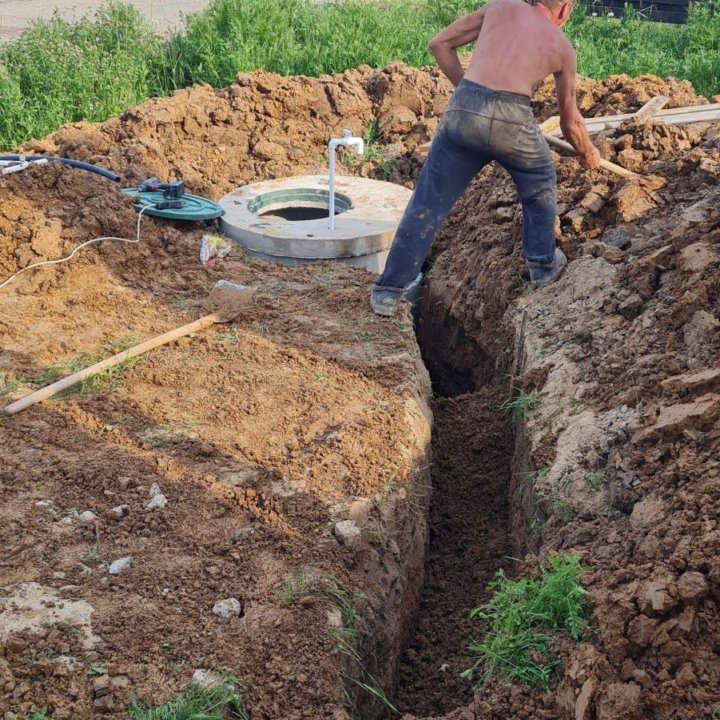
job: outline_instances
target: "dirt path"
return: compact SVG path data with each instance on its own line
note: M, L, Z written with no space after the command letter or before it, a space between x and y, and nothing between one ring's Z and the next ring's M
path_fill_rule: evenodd
M106 4L106 0L56 0L52 3L41 0L3 0L0 4L0 39L16 37L34 20L49 19L55 11L67 19L77 20ZM139 0L124 0L129 4L135 6L150 22L157 31L166 32L179 25L181 14L199 11L208 5L209 0Z

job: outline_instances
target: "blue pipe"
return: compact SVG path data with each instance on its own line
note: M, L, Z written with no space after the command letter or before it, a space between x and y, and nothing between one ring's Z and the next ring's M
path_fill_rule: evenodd
M35 156L25 155L25 159L30 160L46 159L49 161L57 161L68 166L80 169L100 175L109 179L115 182L119 182L120 176L112 172L98 166L83 162L66 158L47 156ZM19 161L23 156L13 154L0 156L0 160Z

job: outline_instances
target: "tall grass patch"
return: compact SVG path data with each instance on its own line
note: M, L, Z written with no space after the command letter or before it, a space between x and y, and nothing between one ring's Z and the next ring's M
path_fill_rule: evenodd
M710 96L720 92L720 0L704 0L704 2L691 4L686 25L661 24L647 21L628 4L621 18L598 17L585 13L583 7L576 8L565 30L577 51L579 73L600 79L612 74L624 74L637 76L648 73L690 80L698 93Z
M417 67L434 62L426 44L438 31L458 17L477 8L481 0L336 0L319 4L316 0L212 0L204 11L183 17L183 29L175 36L160 38L132 5L111 0L92 17L72 24L55 15L50 21L34 23L19 39L0 44L0 149L12 148L34 137L42 137L67 122L83 120L101 121L153 96L162 96L193 83L208 83L218 88L232 83L238 72L262 69L286 75L318 75L340 72L364 64L379 68L398 60ZM699 92L709 96L720 92L720 0L705 0L692 6L686 26L674 26L646 22L628 6L622 19L586 15L583 5L576 9L566 30L578 51L579 72L599 79L613 73L670 75L691 80Z
M514 681L548 690L554 672L560 661L551 655L551 642L558 633L566 633L576 641L581 639L585 624L584 603L586 592L579 582L583 570L578 556L548 557L548 564L542 568L540 578L524 578L510 581L501 570L495 580L487 587L495 593L489 602L471 611L471 617L484 621L484 634L481 640L472 642L469 649L477 658L473 666L462 674L467 679L473 679L478 670L482 671L481 681L485 681L496 675L507 681Z
M152 83L161 42L154 36L146 22L134 7L120 2L111 2L98 10L94 20L70 23L56 15L48 22L36 22L16 40L0 45L0 144L5 147L13 146L33 137L42 137L67 122L83 120L99 121L120 113L128 106L142 102L159 89Z

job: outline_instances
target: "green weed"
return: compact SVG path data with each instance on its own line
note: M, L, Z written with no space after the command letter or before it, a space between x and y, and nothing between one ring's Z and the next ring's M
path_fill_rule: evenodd
M549 501L548 508L551 514L556 515L562 522L570 522L575 516L575 512L572 506L566 501L556 497Z
M604 474L601 470L596 472L587 472L584 474L584 478L588 485L594 492L598 492L605 484L605 479Z
M221 681L211 687L203 686L192 682L183 694L171 701L155 708L144 708L134 701L129 709L130 720L249 720L250 716L240 694L238 680L228 673L223 673Z
M52 720L51 716L47 714L49 710L45 707L41 709L33 712L23 717L22 720Z
M540 579L522 578L514 581L507 578L501 570L488 588L495 591L491 601L473 610L470 615L486 622L487 630L481 642L471 642L470 649L477 657L476 663L461 675L470 681L482 666L482 682L497 674L506 681L514 681L548 690L553 673L560 661L549 654L550 644L554 633L565 632L578 642L582 637L585 624L584 600L586 592L580 583L580 576L585 571L578 556L548 557L548 565L542 568Z
M92 666L88 671L88 675L93 678L102 676L107 675L108 671L106 667L100 666Z
M307 594L311 585L312 579L309 575L300 575L296 576L292 576L286 579L282 586L277 592L277 595L284 604L290 604Z
M398 710L392 705L378 680L368 671L358 648L358 638L362 618L355 602L367 599L363 592L356 593L353 597L343 588L337 584L332 584L322 590L323 596L328 600L340 611L344 626L337 628L332 628L329 633L334 642L337 652L347 657L356 668L357 677L343 674L344 679L354 684L367 693L387 712L394 714L399 714ZM352 710L356 709L352 695L346 686L344 693L345 705Z
M133 345L134 341L129 339L125 339L106 343L99 352L88 354L80 354L66 361L45 367L39 376L32 378L22 378L25 383L36 386L43 386L90 366L106 358L123 351ZM140 357L132 357L114 366L96 374L88 378L77 385L67 389L64 393L73 394L114 393L121 385L125 374L144 359Z
M92 547L87 550L84 554L82 558L82 563L86 565L92 565L97 561L98 557L98 551L96 547Z
M516 413L522 418L526 418L529 413L536 408L539 403L540 397L536 390L528 394L522 394L507 400L500 405L500 410L510 410Z
M14 393L22 383L20 379L13 374L0 371L0 398Z

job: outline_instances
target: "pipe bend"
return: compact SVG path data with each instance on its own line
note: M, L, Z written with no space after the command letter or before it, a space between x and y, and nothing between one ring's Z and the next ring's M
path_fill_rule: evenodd
M100 175L115 182L119 182L120 176L108 170L92 164L67 158L41 155L26 155L22 156L17 154L6 155L0 156L0 160L20 161L21 157L30 162L43 159L50 161L56 161L71 167L73 167Z

